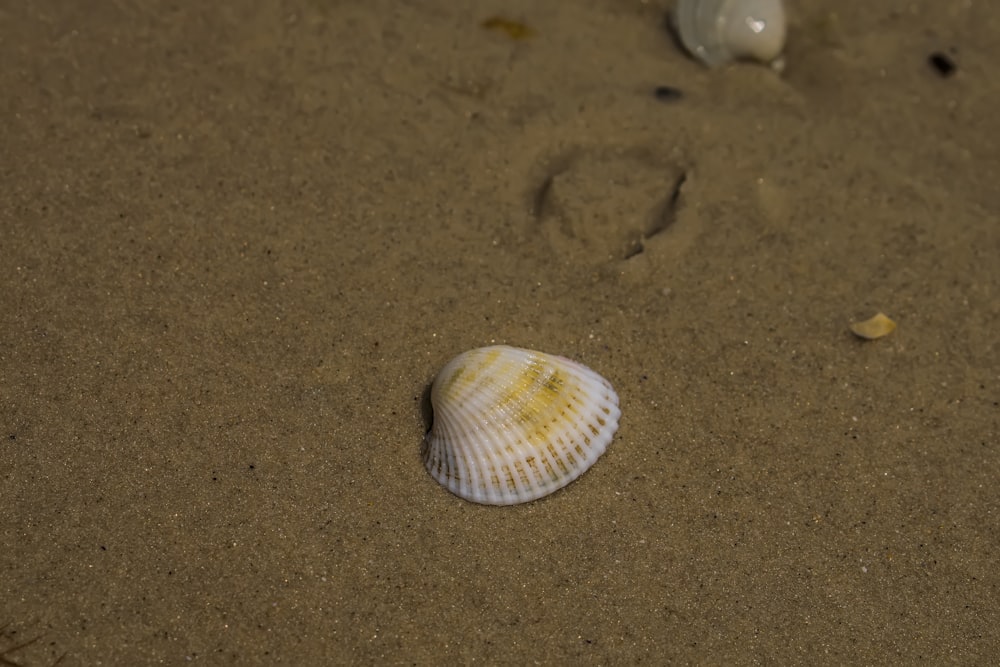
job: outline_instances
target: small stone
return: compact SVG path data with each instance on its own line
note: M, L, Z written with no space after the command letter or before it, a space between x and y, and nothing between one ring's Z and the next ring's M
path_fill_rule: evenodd
M654 95L657 100L668 102L679 100L683 97L682 91L673 87L663 85L665 86L657 86L654 90Z
M928 58L928 62L942 78L946 78L952 76L958 68L953 59L948 54L941 52L933 52Z

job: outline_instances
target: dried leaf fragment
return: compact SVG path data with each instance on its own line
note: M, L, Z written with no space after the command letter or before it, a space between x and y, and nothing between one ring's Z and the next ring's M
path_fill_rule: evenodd
M524 23L518 21L510 20L499 16L495 16L485 20L480 24L482 28L502 32L506 34L511 40L524 40L533 37L536 33L531 27Z
M851 331L858 337L868 340L874 340L886 336L896 329L896 323L883 313L880 312L871 318L864 321L852 323L850 326Z

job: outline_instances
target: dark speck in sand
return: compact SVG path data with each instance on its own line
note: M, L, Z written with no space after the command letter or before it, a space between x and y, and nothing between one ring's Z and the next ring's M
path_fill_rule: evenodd
M946 78L952 76L958 68L951 56L943 52L934 52L928 58L928 62L942 78Z
M654 95L657 100L668 102L677 101L683 97L682 91L676 88L669 86L657 86L654 90Z

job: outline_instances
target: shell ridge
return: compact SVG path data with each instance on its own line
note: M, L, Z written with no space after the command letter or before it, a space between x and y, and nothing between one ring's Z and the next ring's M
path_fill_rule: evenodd
M525 369L520 382L512 378L505 393L506 400L500 406L505 421L510 427L497 430L500 449L503 453L501 465L503 487L499 490L500 494L515 497L537 497L537 490L548 482L538 464L538 452L532 451L536 428L531 427L539 419L532 406L542 392L552 372L540 355L529 353L520 355Z
M518 466L519 461L523 462L526 458L525 451L529 444L525 430L521 425L516 423L509 428L499 428L495 435L497 443L498 464L501 486L499 490L499 497L509 494L513 497L530 493L531 486L530 481L523 478L527 473L524 465Z
M577 472L575 463L567 464L558 446L559 439L552 436L552 427L563 428L565 405L565 393L579 382L580 365L564 357L555 356L550 363L544 366L545 373L539 373L536 379L535 388L538 393L553 392L534 419L533 429L529 436L530 441L544 441L544 446L535 446L534 459L537 463L532 469L535 485L538 489L538 495L544 495L560 488L575 479L582 471Z
M498 418L496 406L491 405L491 398L497 391L498 383L483 380L470 387L461 410L456 410L452 416L455 421L461 425L456 435L455 445L465 454L465 461L462 491L460 495L469 496L479 502L496 503L503 501L502 495L496 492L497 488L505 484L502 458L492 447L478 447L474 452L472 447L460 444L495 439L494 432L498 424L502 422L502 414ZM489 368L483 368L480 376L487 377L490 372ZM482 415L478 420L472 415ZM496 366L495 361L491 366Z
M459 444L469 439L470 435L466 433L466 426L461 418L461 413L455 410L443 409L440 418L440 432L437 438L438 447L446 463L443 473L443 480L440 476L437 480L454 493L465 492L465 485L470 483L470 476L475 476L476 468L469 459L469 452Z
M462 492L458 495L477 494L478 490L487 486L488 472L483 470L479 460L481 455L468 446L463 446L463 443L475 442L480 431L478 423L469 417L465 410L455 412L452 416L452 422L455 428L453 444L455 451L461 455L461 473L455 480L456 488ZM476 401L470 401L471 405L476 406Z
M475 480L470 480L470 495L478 501L493 504L503 503L503 489L506 485L505 476L505 456L502 448L486 446L478 448L478 454L474 457L481 465L473 466L478 474ZM475 439L495 443L497 439L497 432L506 420L503 405L495 405L493 400L496 394L509 392L506 382L499 381L493 382L483 382L475 387L469 402L474 406L473 413L482 415L482 426L477 423L472 430L475 434ZM492 370L502 381L510 372L497 371L501 364L494 362Z

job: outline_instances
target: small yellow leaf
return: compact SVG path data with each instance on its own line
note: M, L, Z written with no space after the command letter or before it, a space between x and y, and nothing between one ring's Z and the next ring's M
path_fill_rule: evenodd
M486 29L504 32L508 37L514 40L521 40L530 38L535 35L535 31L530 27L523 23L506 19L498 16L484 20L480 26Z
M850 326L851 331L858 337L868 340L874 340L886 336L896 329L896 323L883 313L880 312L868 320L860 322L852 323Z

